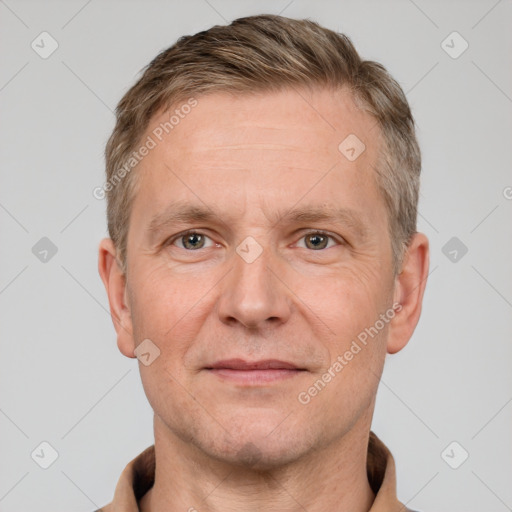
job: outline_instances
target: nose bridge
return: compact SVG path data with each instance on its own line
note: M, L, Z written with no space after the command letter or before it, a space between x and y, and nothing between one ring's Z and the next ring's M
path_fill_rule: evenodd
M278 322L285 322L289 315L289 304L285 289L276 276L277 272L278 260L270 248L262 247L253 237L249 237L240 243L233 255L233 266L224 282L222 291L219 301L219 315L222 322L231 322L235 320L247 327L254 328L264 325L267 321Z

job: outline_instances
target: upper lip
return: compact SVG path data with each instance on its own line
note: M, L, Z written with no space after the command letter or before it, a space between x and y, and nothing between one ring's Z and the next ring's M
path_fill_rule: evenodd
M246 361L242 359L231 359L227 360L221 360L207 367L207 369L222 369L245 370L257 370L280 369L286 369L301 370L304 368L300 368L292 363L280 360L270 359L255 361Z

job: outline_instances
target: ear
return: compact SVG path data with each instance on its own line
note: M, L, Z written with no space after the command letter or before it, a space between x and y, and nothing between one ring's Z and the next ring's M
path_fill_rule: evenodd
M388 333L387 352L393 354L403 349L411 337L419 320L429 267L429 243L427 237L421 233L417 233L413 236L404 256L401 272L395 279L394 302L397 306L395 310L395 315L390 323L390 329Z
M101 241L99 246L98 267L99 273L106 289L109 301L111 316L117 335L117 341L118 347L122 354L128 357L132 358L136 357L134 353L135 346L133 338L132 319L127 299L126 282L126 278L119 265L116 256L116 250L113 242L110 238L106 238Z

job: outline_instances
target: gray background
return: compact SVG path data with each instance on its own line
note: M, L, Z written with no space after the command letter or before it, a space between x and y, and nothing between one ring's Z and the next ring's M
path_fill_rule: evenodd
M512 384L510 335L512 324L511 169L512 101L512 1L468 1L257 1L193 0L188 2L92 1L42 2L0 0L2 66L0 71L1 139L0 225L2 230L0 278L0 306L2 311L0 389L0 511L89 511L111 500L115 485L125 464L152 442L152 415L141 386L136 360L126 359L118 352L106 295L97 272L97 246L106 233L105 203L92 197L92 190L103 183L103 147L114 123L113 108L146 63L179 37L246 15L268 12L299 18L308 17L350 36L363 57L381 61L404 87L417 121L424 162L419 227L431 240L431 270L421 321L409 345L400 353L390 356L381 382L373 428L393 452L397 466L399 499L420 511L512 511ZM51 444L60 456L47 470L41 468L30 456L43 440ZM46 30L60 46L45 60L30 45ZM42 262L31 250L45 236L59 249ZM461 446L449 451L451 464L459 463L464 449L470 457L455 470L440 455L453 440ZM452 36L443 42L455 30L470 46L456 59L444 50L459 53L464 42ZM453 236L457 245L442 249ZM462 257L461 242L469 249Z

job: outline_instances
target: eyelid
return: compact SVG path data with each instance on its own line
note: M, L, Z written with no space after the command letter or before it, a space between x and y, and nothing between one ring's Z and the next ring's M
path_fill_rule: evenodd
M164 241L163 246L173 245L175 241L187 235L192 234L198 234L205 237L209 238L213 241L212 237L207 234L201 229L195 229L191 228L191 229L186 230L177 234L173 235Z
M295 233L297 234L301 233L299 240L308 235L317 234L331 238L336 241L340 245L347 245L347 241L341 236L331 232L322 229L318 229L304 228Z
M295 236L301 235L295 243L299 241L304 237L308 235L317 234L331 238L336 241L340 245L346 245L347 241L341 236L331 232L324 230L320 229L308 228L304 228L299 230L294 233ZM165 246L174 244L175 241L189 234L198 234L205 237L209 238L213 241L212 237L205 233L203 229L200 228L196 229L192 228L169 237L163 244ZM214 243L218 245L215 241Z

